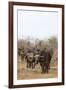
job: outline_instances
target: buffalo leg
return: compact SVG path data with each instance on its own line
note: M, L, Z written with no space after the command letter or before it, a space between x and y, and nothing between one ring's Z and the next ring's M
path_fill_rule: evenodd
M40 73L45 73L45 67L43 63L39 65L41 65L42 72Z

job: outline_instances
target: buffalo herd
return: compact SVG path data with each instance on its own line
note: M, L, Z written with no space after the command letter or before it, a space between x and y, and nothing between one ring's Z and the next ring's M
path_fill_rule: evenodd
M41 73L48 73L50 69L50 65L51 59L52 58L51 51L46 48L42 49L44 50L29 50L25 52L25 50L19 49L18 50L18 55L22 57L21 58L22 62L24 59L27 65L25 66L28 68L32 68L33 70L38 63L39 63L41 67Z

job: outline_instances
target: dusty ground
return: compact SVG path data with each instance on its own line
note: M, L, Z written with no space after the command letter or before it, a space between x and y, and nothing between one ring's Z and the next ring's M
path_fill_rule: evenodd
M41 72L41 68L39 64L36 65L35 69L30 69L26 68L26 62L22 62L20 60L17 64L18 68L17 73L17 78L18 80L27 79L35 79L48 78L53 78L57 77L57 67L55 66L56 67L51 67L49 73L47 74L42 74Z

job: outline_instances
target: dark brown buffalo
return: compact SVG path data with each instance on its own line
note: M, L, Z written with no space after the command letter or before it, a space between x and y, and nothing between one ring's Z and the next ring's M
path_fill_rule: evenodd
M27 64L27 68L33 68L31 69L35 68L36 64L38 64L39 60L39 56L40 54L35 50L33 51L31 51L27 52L26 56Z
M35 60L34 57L34 53L33 52L29 52L28 54L27 52L26 58L27 64L27 68L32 68L32 70L35 66L34 65Z
M28 52L27 51L26 58L27 64L27 68L33 68L31 69L35 68L36 64L40 63L41 69L43 74L44 73L48 73L50 68L51 55L50 50L45 49L41 51L39 52L41 53Z
M51 57L50 51L49 51L45 49L46 50L42 50L40 54L39 62L42 70L42 73L48 73L49 69L50 69L50 65Z

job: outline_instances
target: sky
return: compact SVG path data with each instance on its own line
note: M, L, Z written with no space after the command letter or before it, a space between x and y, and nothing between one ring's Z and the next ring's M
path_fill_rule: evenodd
M18 13L18 39L20 39L24 38L25 39L29 37L32 38L36 39L36 38L40 39L44 39L49 38L52 36L54 36L58 37L58 12L54 12L50 11L51 12L45 11L37 11L23 10L19 10Z

